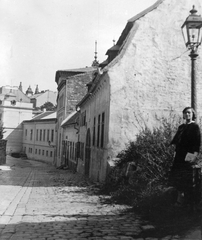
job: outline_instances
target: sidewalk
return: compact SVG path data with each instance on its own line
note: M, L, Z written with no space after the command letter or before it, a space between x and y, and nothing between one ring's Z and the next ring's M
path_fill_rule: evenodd
M201 228L189 229L180 234L171 232L169 235L163 233L157 237L158 233L155 227L151 224L133 213L128 206L124 206L116 204L108 204L102 200L106 198L95 193L97 186L91 182L85 177L77 173L75 174L68 170L59 170L54 167L41 162L20 159L7 156L7 164L0 167L0 240L51 240L68 239L72 240L76 239L81 240L87 239L96 240L121 240L119 239L127 240L131 239L144 240L177 240L181 239L186 240L201 240Z

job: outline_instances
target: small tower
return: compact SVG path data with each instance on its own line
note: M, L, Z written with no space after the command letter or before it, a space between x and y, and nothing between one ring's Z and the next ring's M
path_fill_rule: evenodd
M29 86L26 92L26 94L29 98L30 97L33 95L33 92L30 86Z
M95 59L92 64L92 66L98 67L99 66L99 62L97 60L97 41L95 41L95 58L94 56Z
M39 92L38 84L37 86L36 84L35 94L38 94Z
M20 82L19 89L22 93L23 91L22 86L22 82Z

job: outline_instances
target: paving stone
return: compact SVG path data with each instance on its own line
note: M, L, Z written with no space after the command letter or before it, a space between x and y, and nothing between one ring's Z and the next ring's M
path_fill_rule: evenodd
M55 169L53 166L38 162L29 160L16 159L9 157L7 160L8 165L15 165L14 171L1 171L0 178L0 183L4 183L0 187L1 198L0 209L0 239L3 240L56 240L60 239L71 240L77 239L78 240L86 239L91 240L133 240L157 240L150 236L149 231L155 230L154 226L148 222L146 223L141 221L141 217L129 212L123 214L123 210L129 210L128 206L104 204L100 203L100 196L95 195L93 191L93 183L78 173L74 174L68 170ZM190 240L196 240L202 231L198 228L197 231L189 233ZM173 236L169 235L170 238L162 237L162 240L181 240L176 234ZM149 233L142 238L141 232L148 232Z

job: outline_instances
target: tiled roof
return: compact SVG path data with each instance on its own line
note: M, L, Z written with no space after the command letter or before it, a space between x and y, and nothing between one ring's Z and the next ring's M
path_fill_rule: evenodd
M80 74L90 73L89 74L92 72L97 71L97 67L86 67L86 68L70 69L64 70L60 70L56 71L55 80L56 83L58 83L59 77L62 75L60 74L64 74L68 76L66 77L70 77Z
M47 115L41 119L45 119L56 118L56 112L52 112L54 113Z
M22 121L25 123L39 122L50 121L56 121L57 117L56 119L56 112L52 111L48 111L44 112L38 115L30 120L28 120Z

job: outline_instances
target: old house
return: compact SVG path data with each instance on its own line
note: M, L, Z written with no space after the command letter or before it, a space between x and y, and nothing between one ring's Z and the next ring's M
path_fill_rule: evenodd
M23 152L27 155L28 159L39 160L52 164L54 164L55 156L55 132L56 116L56 112L48 111L46 111L36 116L30 120L25 121L24 120L22 124L23 126Z
M87 84L93 79L94 75L97 70L97 66L82 68L78 69L60 70L56 72L55 80L58 86L57 108L57 112L56 135L56 165L59 166L66 164L62 153L64 152L63 147L64 149L64 140L68 139L68 135L67 133L64 139L64 130L61 125L64 120L74 111L78 103L87 92Z
M66 119L65 118L61 124L61 126L63 130L62 152L61 156L62 158L62 162L71 169L77 172L78 164L80 168L80 166L78 162L78 155L79 151L81 154L83 153L81 149L80 151L81 146L79 144L78 126L79 112L75 111L72 112L72 113L68 115Z
M88 93L82 99L77 106L80 110L79 142L84 145L84 157L83 162L84 168L84 172L91 178L98 181L103 181L106 176L107 170L111 162L130 140L134 140L136 136L144 126L152 127L161 123L161 116L167 116L173 111L177 114L181 114L182 109L191 104L191 66L189 53L185 46L181 31L181 27L194 4L199 13L202 13L202 2L198 0L193 1L189 0L158 0L156 3L144 11L129 19L117 42L112 48L107 51L108 59L99 65L101 69L90 84ZM198 114L202 115L202 59L200 56L197 60L197 80ZM197 53L202 56L202 48L200 46Z

